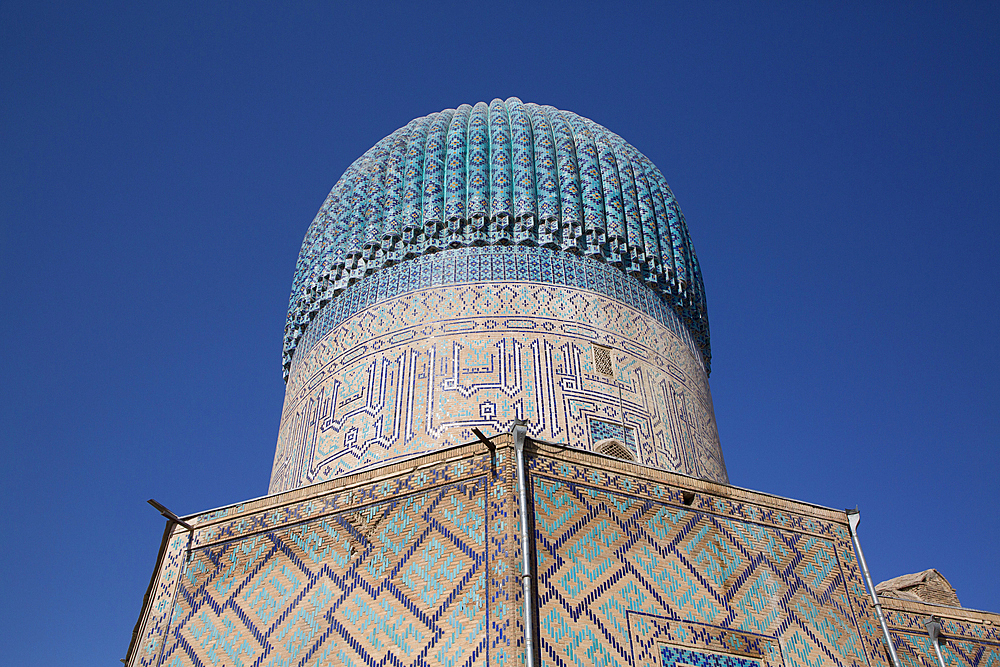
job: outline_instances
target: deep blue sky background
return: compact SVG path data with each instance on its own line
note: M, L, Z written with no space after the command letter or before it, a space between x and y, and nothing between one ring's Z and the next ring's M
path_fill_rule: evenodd
M307 226L342 170L378 140L420 114L509 95L581 113L620 134L660 166L685 211L704 271L712 326L714 402L731 480L738 485L835 507L861 507L861 538L876 581L935 566L949 578L966 606L1000 611L1000 463L1000 353L997 346L1000 231L1000 4L828 3L685 3L588 7L581 4L417 3L378 6L161 2L108 5L8 1L0 5L0 279L2 286L0 664L115 664L124 657L157 551L164 520L144 502L152 496L182 515L265 494L282 403L281 337L295 258Z

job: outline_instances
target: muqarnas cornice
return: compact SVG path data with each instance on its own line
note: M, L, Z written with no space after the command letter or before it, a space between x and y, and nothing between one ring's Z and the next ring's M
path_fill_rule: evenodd
M708 371L711 358L708 318L702 276L683 215L661 172L640 152L608 129L576 114L513 99L466 105L417 118L382 140L349 167L331 191L306 234L297 263L285 329L283 363L285 378L300 338L320 309L347 287L382 268L448 248L497 245L541 246L606 262L647 285L681 318L697 345Z

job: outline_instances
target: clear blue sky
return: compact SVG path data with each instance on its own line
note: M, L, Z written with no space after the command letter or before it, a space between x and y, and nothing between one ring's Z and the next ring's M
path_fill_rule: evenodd
M115 664L124 656L156 554L164 521L144 501L152 496L183 515L265 494L282 403L281 339L294 262L308 224L342 170L376 141L420 114L508 95L577 112L617 132L660 166L684 209L705 275L712 330L715 408L731 480L738 485L839 508L860 506L862 542L876 581L935 566L951 580L965 606L1000 610L1000 463L1000 353L997 346L1000 230L1000 7L999 3L741 3L561 4L443 3L373 4L133 2L120 5L7 1L0 5L0 253L2 362L0 664Z

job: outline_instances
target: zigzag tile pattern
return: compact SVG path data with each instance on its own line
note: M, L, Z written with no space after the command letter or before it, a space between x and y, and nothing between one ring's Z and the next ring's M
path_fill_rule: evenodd
M949 609L927 605L925 610L919 613L884 607L885 615L895 647L904 667L936 667L938 663L933 646L923 625L930 614L941 615L943 635L946 639L941 648L946 664L952 667L1000 667L1000 632L995 622L988 624L948 617ZM995 619L997 614L988 614Z
M701 273L683 215L661 172L644 156L613 132L573 113L510 98L451 109L416 119L382 140L350 166L331 191L304 238L294 277L285 332L283 364L286 374L301 337L322 307L348 286L381 269L447 248L507 245L541 246L605 261L660 293L691 330L708 368L710 351L707 310Z

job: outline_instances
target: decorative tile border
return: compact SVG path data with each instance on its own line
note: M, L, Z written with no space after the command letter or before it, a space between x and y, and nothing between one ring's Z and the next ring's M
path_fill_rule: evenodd
M700 359L703 355L688 329L662 297L635 279L602 262L542 248L522 246L487 246L451 249L417 258L382 270L352 285L322 308L310 324L296 348L295 355L301 358L307 354L317 342L338 326L358 313L383 301L433 287L497 282L530 282L586 289L616 300L653 318L681 339Z
M693 662L682 659L678 662L695 667L785 667L777 640L770 636L739 631L706 624L666 618L629 610L626 614L631 643L633 667L674 667L674 663L669 663L663 659L664 648L675 653L679 650L717 656L716 660L702 658ZM739 658L750 659L749 664L738 662Z
M953 667L1000 667L1000 614L962 608L956 608L882 597L881 602L894 644L905 667L936 667L937 659L924 625L932 614L941 619L945 641L941 647L947 664Z
M490 459L480 455L400 474L391 478L341 491L316 496L304 501L247 514L227 521L218 521L195 532L194 546L201 547L228 540L241 538L262 530L272 530L282 526L313 520L335 513L354 509L389 498L397 498L456 482L490 474L492 469ZM506 452L499 451L496 466L505 466ZM197 523L205 522L210 515L195 517Z
M640 469L649 471L649 477L623 473L614 470L584 467L543 455L529 459L533 474L555 480L577 482L611 491L644 497L688 511L703 511L730 519L747 521L785 530L797 531L849 543L849 535L845 525L806 514L706 493L695 494L690 506L684 503L684 494L688 493L679 482L676 486L656 477L665 472L646 468ZM574 452L566 452L566 456L579 458L581 454Z
M591 418L630 426L637 461L722 482L727 480L707 379L701 359L679 338L653 318L614 299L590 290L527 281L431 287L382 301L350 317L310 347L299 350L288 382L269 489L276 492L470 440L472 427L491 432L507 430L515 417L530 420L530 436L591 449ZM593 364L594 342L608 349L614 376L600 375Z

